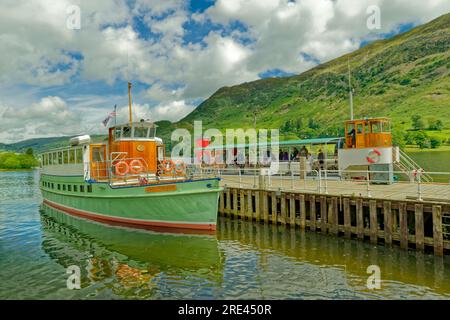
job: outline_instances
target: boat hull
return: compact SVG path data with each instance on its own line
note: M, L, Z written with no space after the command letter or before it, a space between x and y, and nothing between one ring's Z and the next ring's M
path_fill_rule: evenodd
M218 179L209 179L152 185L119 187L114 188L106 183L95 183L89 184L83 181L82 177L66 177L41 175L41 191L46 205L71 215L107 223L112 223L134 227L174 228L178 229L214 231L216 229L218 200L220 189Z

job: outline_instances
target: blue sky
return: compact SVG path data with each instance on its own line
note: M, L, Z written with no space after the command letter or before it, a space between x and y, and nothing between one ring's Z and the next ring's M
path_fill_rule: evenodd
M450 11L450 1L438 0L428 2L417 0L298 0L191 0L100 0L95 2L84 0L63 0L53 3L43 0L29 1L21 0L0 4L0 37L3 49L0 58L0 124L5 130L0 133L0 142L10 142L36 137L74 134L84 130L90 133L100 133L104 128L99 123L117 103L120 117L126 117L127 81L132 81L136 117L176 121L188 114L200 103L222 86L229 86L266 77L281 77L300 73L317 65L358 49L377 39L388 38ZM370 9L375 4L379 9L379 28L369 28L367 20L374 16ZM68 23L80 17L80 29L69 28ZM80 16L74 15L73 5L79 8Z

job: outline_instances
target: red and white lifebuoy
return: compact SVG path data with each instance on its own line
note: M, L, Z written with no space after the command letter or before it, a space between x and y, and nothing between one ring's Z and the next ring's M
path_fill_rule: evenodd
M378 149L374 148L375 149L370 150L367 155L366 160L369 162L367 163L375 164L373 163L378 163L380 159L381 154L382 154Z
M130 167L129 169L129 165L124 161L120 161L114 165L116 174L120 176L124 176L129 173Z
M135 159L130 162L129 166L131 173L135 174L139 174L143 172L144 170L144 166L142 162L143 161L137 160L139 159Z

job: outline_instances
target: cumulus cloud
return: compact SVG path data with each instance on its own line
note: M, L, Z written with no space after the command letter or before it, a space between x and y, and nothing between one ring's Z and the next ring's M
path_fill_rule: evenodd
M0 133L0 139L4 141L14 141L37 136L56 136L73 134L81 129L82 119L81 115L77 111L69 109L65 101L56 96L50 96L42 98L39 102L21 108L9 106L0 106L0 124L2 129Z
M416 24L423 23L450 11L450 2L446 0L296 0L218 0L203 12L190 13L188 0L100 0L96 1L78 0L50 1L5 0L0 3L0 84L4 89L7 85L27 96L33 93L26 104L0 95L0 124L12 129L13 124L30 136L39 132L36 124L31 125L27 115L33 113L38 105L42 108L56 108L47 114L54 115L56 120L42 118L50 132L58 132L61 118L78 121L72 113L83 113L84 123L99 123L100 114L85 115L95 104L84 99L85 93L72 90L82 97L77 102L77 97L61 99L67 87L76 88L79 83L97 81L113 86L118 82L131 79L145 85L141 92L136 93L136 112L144 112L155 119L178 120L194 108L192 103L206 98L219 88L258 79L260 74L270 70L279 69L286 72L298 73L358 48L363 40L374 39L398 29L400 24L411 23ZM66 28L67 7L77 4L81 10L81 30L73 30ZM381 10L381 29L369 30L367 26L367 7L377 5ZM95 97L105 112L106 104L113 105L114 101L109 102L100 97ZM47 88L54 89L48 98ZM10 135L1 133L0 140ZM25 123L33 129L25 128Z

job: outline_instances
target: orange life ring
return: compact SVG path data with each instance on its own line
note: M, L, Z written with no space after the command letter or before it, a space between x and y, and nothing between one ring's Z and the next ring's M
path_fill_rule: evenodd
M129 165L131 173L135 174L139 174L143 172L144 168L142 161L138 160L139 159L135 159L131 161Z
M124 176L124 175L128 174L128 173L130 169L128 164L124 161L121 161L114 165L116 174L120 176ZM121 169L122 167L123 169L123 170Z
M161 168L165 173L169 173L169 172L173 171L174 167L175 166L173 161L169 159L164 159L161 163ZM169 163L169 167L168 165Z
M175 163L175 172L179 174L183 174L184 173L186 169L186 165L183 161L179 160Z

